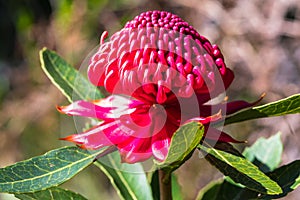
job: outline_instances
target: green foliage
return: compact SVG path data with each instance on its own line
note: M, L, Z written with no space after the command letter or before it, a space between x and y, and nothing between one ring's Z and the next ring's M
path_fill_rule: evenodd
M239 200L270 199L268 200L282 198L295 189L299 186L300 172L300 161L298 160L287 165L280 167L267 175L279 184L283 191L280 195L273 195L261 194L247 188L242 188L234 184L233 184L226 180L223 181L213 182L204 188L200 191L197 199L206 200L223 200L232 199Z
M69 64L54 52L45 48L40 51L40 56L41 66L44 71L53 84L65 95L70 102L80 99L84 100L88 100L99 99L104 97L96 87L92 85L89 81L84 78L82 74L81 74Z
M99 167L107 176L110 180L112 184L117 191L120 197L127 200L147 199L152 200L152 194L150 186L148 183L146 176L141 164L137 163L133 164L121 163L120 157L118 152L114 152L100 159L99 161L95 162L95 165Z
M216 200L218 198L220 200L222 200L226 197L219 195L220 188L223 182L223 180L218 180L216 181L212 181L199 191L199 192L196 198L198 200Z
M159 200L160 198L160 192L159 179L159 175L157 170L151 173L149 173L150 178L150 182L149 180L151 186L153 199L155 200Z
M39 191L34 193L29 193L17 194L14 196L21 200L88 200L82 196L81 195L68 190L63 189L58 187L54 187L46 190Z
M227 117L225 121L225 125L244 121L254 119L262 118L267 117L280 116L290 114L295 114L300 113L300 94L296 94L289 97L270 103L260 106L254 107L250 109L239 112L238 113L231 116Z
M277 133L277 134L267 139L263 138L259 138L251 147L246 147L243 153L244 156L250 161L259 167L262 171L266 173L267 172L272 171L278 167L280 163L283 149L283 147L282 143L280 139L280 133Z
M180 127L174 134L171 140L171 142L169 150L167 157L164 162L158 163L156 163L160 166L165 167L165 171L171 172L178 168L181 165L187 160L193 151L197 146L201 140L203 136L204 132L204 128L203 125L197 122L191 122Z
M171 174L172 178L171 178L172 196L173 200L183 200L183 197L180 184L178 182L177 176L173 173ZM159 178L158 171L156 171L151 174L151 185L153 198L154 200L158 200L160 199L159 182Z
M278 168L270 172L266 173L272 180L278 183L282 190L282 193L276 195L268 194L262 194L256 191L250 189L246 187L241 187L228 179L221 181L213 182L201 190L198 195L197 199L206 200L217 200L234 199L238 200L259 199L275 199L283 197L298 187L300 183L300 161L298 160L291 163L287 165L277 168L279 166L278 158L275 158L274 155L281 157L281 150L277 151L283 146L280 140L280 135L279 133L267 139L261 138L254 143L251 147L244 149L246 150L242 153L255 164L263 170L269 171L271 169ZM268 148L267 152L261 150L265 147L269 147ZM274 160L270 159L274 157Z
M295 160L297 161L293 161L293 162L281 167L268 174L268 175L280 185L283 191L284 192L278 195L263 195L262 197L265 199L273 199L280 198L285 196L290 192L297 188L299 186L300 182L300 160Z
M172 194L173 200L183 200L183 198L181 188L178 182L177 178L175 174L172 174L172 183L171 181L172 187Z
M272 194L278 194L282 192L281 188L277 183L273 181L261 171L253 164L249 161L242 157L229 153L212 148L209 148L202 145L198 145L200 149L208 154L206 158L210 163L218 168L224 175L229 176L233 180L238 183L240 183L244 185L248 188L256 191L261 193Z
M66 181L71 178L93 162L94 157L100 152L91 153L76 147L64 147L59 149L53 150L43 155L39 156L23 161L17 163L13 165L0 169L0 192L15 193L24 193L33 192L49 188L60 184Z

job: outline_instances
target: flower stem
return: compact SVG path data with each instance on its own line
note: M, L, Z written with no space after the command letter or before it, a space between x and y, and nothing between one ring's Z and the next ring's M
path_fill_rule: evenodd
M159 179L160 195L160 200L172 200L172 196L171 179L171 173L167 173L163 170L162 169L158 170L159 175Z

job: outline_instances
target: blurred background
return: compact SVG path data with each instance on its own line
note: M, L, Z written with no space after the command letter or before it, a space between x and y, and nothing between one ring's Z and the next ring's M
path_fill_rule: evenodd
M67 144L57 140L60 136L76 132L72 117L60 115L55 109L55 105L63 105L68 102L51 83L41 69L39 61L39 51L43 46L56 51L71 64L78 68L86 56L99 42L99 37L104 30L108 31L110 35L121 29L125 22L144 11L155 9L173 12L194 26L199 33L220 46L227 64L235 73L236 77L227 94L230 100L241 99L252 101L257 100L262 92L268 93L263 102L270 102L300 92L300 0L292 0L176 0L172 1L120 0L111 1L107 0L16 0L10 1L0 0L0 160L0 168L45 152ZM284 147L282 162L284 164L300 158L300 118L298 114L284 117L256 120L226 127L227 132L241 140L247 140L249 144L236 146L242 150L245 146L250 145L259 137L268 137L280 131ZM194 199L198 191L210 181L221 177L220 173L195 154L185 165L176 172L184 194L184 199ZM91 166L62 186L78 192L90 199L119 199L108 180L98 168ZM300 199L300 193L299 189L283 199ZM6 195L0 194L0 199L14 199L13 195Z

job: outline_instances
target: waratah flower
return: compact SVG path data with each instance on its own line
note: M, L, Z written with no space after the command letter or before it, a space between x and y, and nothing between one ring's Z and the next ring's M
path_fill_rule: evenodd
M123 29L112 35L108 41L104 41L107 36L107 32L102 33L99 49L91 59L88 71L89 80L96 86L103 86L111 95L104 99L92 101L77 101L68 106L58 108L62 113L99 119L99 124L82 133L71 135L62 139L73 142L86 149L97 149L107 146L115 146L120 153L123 162L132 163L144 161L152 157L163 162L168 152L171 138L176 130L184 123L192 120L201 122L205 127L205 137L212 140L226 142L238 142L220 130L209 127L209 124L218 120L225 114L230 114L241 109L253 105L243 101L239 101L228 103L222 103L212 106L205 103L224 92L232 82L234 77L233 73L225 64L223 55L217 45L212 45L206 38L202 36L191 26L176 15L163 11L149 11L139 15L127 23Z

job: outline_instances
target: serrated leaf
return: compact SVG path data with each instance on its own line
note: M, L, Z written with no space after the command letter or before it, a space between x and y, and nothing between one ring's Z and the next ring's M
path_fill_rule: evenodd
M40 56L41 66L44 71L53 84L65 95L70 102L75 99L76 100L80 99L83 100L88 100L99 99L105 97L100 92L97 87L93 85L81 74L74 68L63 59L54 52L44 48L40 52Z
M90 153L77 147L65 147L50 151L43 155L39 156L23 161L17 163L13 165L0 169L0 192L13 193L24 193L33 192L46 189L51 187L56 186L68 180L92 163L94 158L99 152Z
M296 94L289 97L274 102L259 106L246 110L239 112L238 113L231 116L227 117L225 121L225 125L244 121L254 119L262 118L267 117L280 116L289 114L293 114L300 113L300 94Z
M53 187L55 188L50 188L46 190L39 191L34 193L27 193L19 194L15 194L15 198L16 197L21 200L88 200L81 195L77 193L73 192L69 190L64 189L57 187Z
M283 149L283 146L280 137L280 133L277 133L277 134L267 139L265 138L260 138L250 147L246 147L243 153L244 156L250 161L260 168L263 172L267 172L272 171L278 167L280 163Z
M157 164L166 168L166 170L170 172L173 171L186 161L186 160L197 146L201 140L203 136L204 132L204 126L201 124L197 122L191 122L180 127L174 134L171 140L171 142L168 154L165 160L165 161L159 163L159 161Z
M122 199L131 200L140 200L149 199L149 200L153 199L151 189L149 184L145 173L141 164L137 163L133 164L121 163L120 156L117 151L106 156L101 158L99 161L95 162L95 165L99 167L107 176L110 180L112 184L117 191L119 195Z
M233 180L238 183L240 183L251 189L261 193L268 194L280 194L282 191L279 185L271 179L258 169L258 167L254 165L249 161L242 157L231 154L223 151L217 150L213 148L209 148L199 144L199 148L207 153L206 159L210 161L210 163L217 167L224 175L229 176Z

